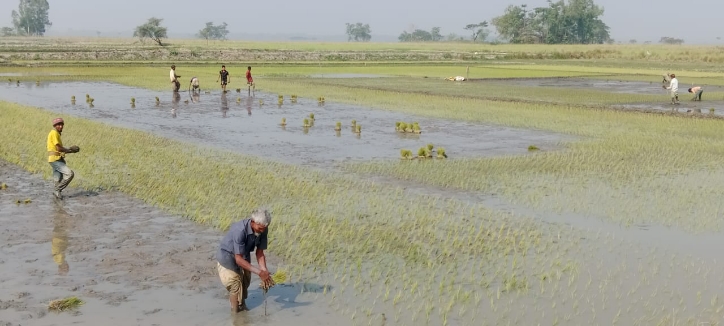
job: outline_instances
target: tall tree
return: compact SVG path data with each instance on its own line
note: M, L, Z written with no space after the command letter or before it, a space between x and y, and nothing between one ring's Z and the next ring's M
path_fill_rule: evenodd
M443 37L440 32L442 28L438 27L433 27L431 30L431 35L432 41L440 41L444 38Z
M13 10L11 14L14 26L18 35L31 35L42 36L46 31L46 26L51 26L52 24L49 20L48 12L49 10L49 4L47 0L20 0L18 9L17 11Z
M346 33L348 36L348 41L370 41L371 37L371 32L369 24L363 24L359 22L355 24L346 23Z
M137 26L134 32L133 37L138 37L142 42L145 38L149 38L156 42L158 45L163 46L162 41L163 38L167 38L167 28L160 25L163 19L152 17L145 24Z
M464 27L465 30L468 30L472 32L471 38L472 42L476 42L479 38L482 42L483 41L487 38L488 34L487 30L484 28L488 27L488 21L484 21L476 24L469 24Z
M207 40L207 44L210 39L215 40L221 40L225 39L229 32L227 28L228 24L224 22L216 27L212 22L207 22L205 27L198 32L197 37L202 38Z

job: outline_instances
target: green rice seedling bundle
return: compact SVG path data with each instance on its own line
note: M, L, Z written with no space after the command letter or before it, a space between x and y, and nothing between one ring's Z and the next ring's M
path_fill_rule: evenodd
M48 310L59 312L76 309L85 303L82 300L74 296L68 298L56 300L51 301L48 306Z
M315 120L315 118L314 113L310 113L309 115L309 119L313 121Z
M303 121L303 127L308 127L312 126L310 124L310 120L307 118L306 117Z
M286 124L286 118L283 117L281 120L281 121L280 125L282 126L286 126L287 122Z
M440 147L438 147L436 151L437 154L437 158L441 159L446 158L447 158L447 156L444 148Z
M335 131L341 131L342 127L342 123L338 121L337 123L336 121Z
M361 134L361 125L357 124L356 126L355 124L355 133L357 134Z

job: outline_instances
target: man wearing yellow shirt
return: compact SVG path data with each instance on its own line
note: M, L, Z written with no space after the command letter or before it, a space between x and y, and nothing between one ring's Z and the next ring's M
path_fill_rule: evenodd
M53 128L50 132L47 139L47 145L48 159L53 171L53 178L55 182L55 187L54 196L58 199L63 199L61 192L67 187L74 177L74 172L66 165L65 156L68 153L75 153L79 152L79 147L74 145L68 148L63 147L61 136L64 126L64 122L62 118L57 118L53 120Z

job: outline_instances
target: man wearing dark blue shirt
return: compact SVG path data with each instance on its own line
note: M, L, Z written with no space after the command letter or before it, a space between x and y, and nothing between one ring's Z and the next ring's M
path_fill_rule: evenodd
M266 209L255 209L249 218L242 220L231 225L228 232L222 240L217 255L217 270L222 283L229 293L231 308L234 313L248 309L245 303L248 294L248 290L251 280L251 273L257 274L264 284L273 285L266 263L264 251L267 247L268 226L271 221L271 214ZM259 267L252 266L250 256L254 249Z

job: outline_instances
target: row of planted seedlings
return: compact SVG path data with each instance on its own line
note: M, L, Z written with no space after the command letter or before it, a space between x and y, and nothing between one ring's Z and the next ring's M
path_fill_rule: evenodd
M310 113L309 116L304 118L302 126L305 131L314 126L315 121L316 121L314 113ZM352 131L356 134L361 134L361 126L355 121L357 120L352 120L351 123ZM335 125L334 130L339 133L342 129L342 123L338 121ZM287 125L287 121L285 117L282 117L281 121L279 125L284 129Z
M645 253L633 263L616 255L631 252L633 247L592 249L588 245L598 243L615 246L622 242L619 238L583 232L487 209L481 206L447 198L416 195L349 176L332 174L211 149L197 149L180 142L77 118L68 140L83 139L88 150L73 160L79 185L91 189L99 187L118 189L169 211L224 228L237 219L240 211L249 211L261 204L270 203L275 219L271 231L270 251L282 259L293 284L302 285L303 289L316 289L329 300L330 304L357 324L393 322L398 325L428 324L511 325L576 323L593 324L617 318L623 325L642 317L641 324L666 317L672 307L679 310L676 320L709 309L714 313L721 307L721 301L710 293L722 287L702 288L698 307L687 303L679 280L695 281L695 274L708 283L717 274L681 258L669 259L666 264L659 263L667 254ZM0 135L0 156L31 171L43 171L48 177L47 164L39 157L22 153L44 151L44 145L32 140L47 132L47 122L54 114L36 109L0 103L0 118L8 122L8 132ZM113 157L112 164L99 174L97 160ZM666 268L688 269L684 278ZM115 171L123 169L125 178L117 178ZM701 288L700 283L687 284L692 290ZM162 168L168 164L176 166L174 171ZM660 282L668 274L668 283ZM582 265L581 260L594 262Z

